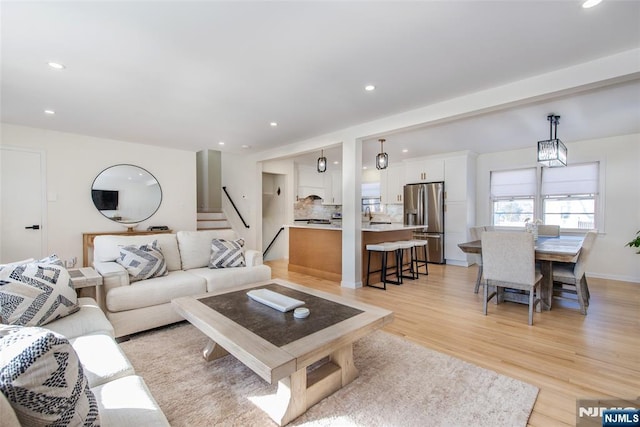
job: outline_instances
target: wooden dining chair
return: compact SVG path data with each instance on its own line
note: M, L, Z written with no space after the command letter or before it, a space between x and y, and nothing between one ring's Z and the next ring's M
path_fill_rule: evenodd
M529 296L528 301L529 308L528 321L529 326L533 324L533 313L536 304L540 304L540 286L543 276L535 270L535 261L534 236L530 233L524 233L484 231L481 238L482 244L483 272L485 280L483 298L483 313L487 316L488 302L495 296L500 302L500 295L504 288L508 288L527 291ZM489 295L490 286L496 287L494 291Z
M553 270L553 292L554 297L565 298L565 294L575 294L582 314L586 316L589 303L590 296L585 271L586 264L597 235L597 231L591 230L586 233L581 250L575 263L554 263Z
M560 226L556 225L553 225L541 224L537 226L538 232L538 236L553 237L559 237L560 235Z

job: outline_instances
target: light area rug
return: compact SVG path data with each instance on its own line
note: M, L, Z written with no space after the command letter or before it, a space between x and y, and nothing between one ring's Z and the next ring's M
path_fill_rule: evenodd
M389 333L377 331L354 343L354 360L360 376L350 384L318 403L289 425L298 426L526 426L539 389L531 385L429 349ZM121 344L138 375L142 376L172 426L272 426L276 425L261 408L269 405L276 393L277 384L270 385L230 355L208 363L200 355L209 340L191 324L181 324L136 335Z

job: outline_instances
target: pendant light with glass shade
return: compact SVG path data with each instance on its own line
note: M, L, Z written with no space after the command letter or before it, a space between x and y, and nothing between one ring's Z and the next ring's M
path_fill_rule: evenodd
M376 168L380 170L385 169L387 168L389 163L388 159L388 155L385 151L384 153L383 144L386 140L384 139L379 139L379 141L381 145L381 149L379 154L377 154L376 159Z
M562 167L567 165L567 149L560 139L557 138L557 126L559 122L560 116L552 113L547 116L547 119L550 123L550 132L549 139L547 140L538 141L538 150L537 159L540 164L547 167Z
M317 171L318 173L322 173L326 171L327 167L327 160L325 156L324 158L323 150L321 150L321 155L317 160Z

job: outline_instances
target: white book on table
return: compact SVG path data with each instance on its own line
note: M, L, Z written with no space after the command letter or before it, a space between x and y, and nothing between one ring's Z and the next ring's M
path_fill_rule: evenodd
M283 312L289 311L297 307L304 305L304 301L298 300L267 289L257 289L246 292L251 299Z

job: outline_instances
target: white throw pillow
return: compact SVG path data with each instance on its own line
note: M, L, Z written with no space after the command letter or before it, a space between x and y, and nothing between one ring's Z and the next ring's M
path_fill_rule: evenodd
M76 291L73 287L68 271L61 265L47 263L34 262L30 263L0 267L0 323L25 326L41 326L79 310Z
M82 367L73 348L65 337L43 328L33 327L7 326L2 325L0 329L0 390L10 403L22 426L96 426L100 425L98 405L95 396L89 386Z
M245 267L244 248L244 239L233 240L217 239L213 239L211 245L211 253L209 267L213 269L220 268L241 267Z
M126 246L120 248L120 257L115 260L120 264L128 271L130 282L134 282L161 276L166 276L168 272L165 260L161 250L157 243L157 239L151 243L138 246L134 245Z

